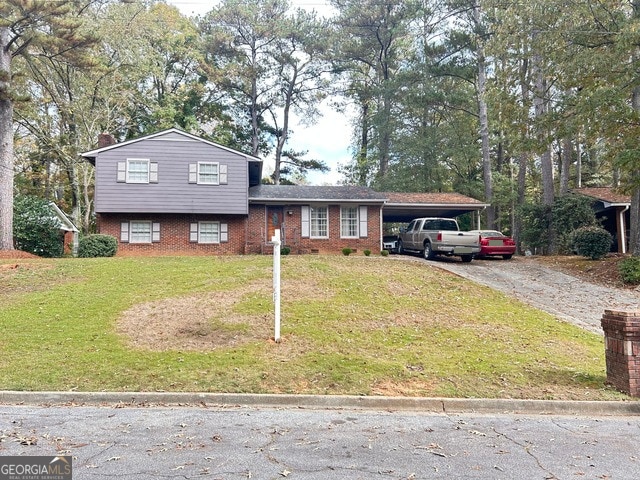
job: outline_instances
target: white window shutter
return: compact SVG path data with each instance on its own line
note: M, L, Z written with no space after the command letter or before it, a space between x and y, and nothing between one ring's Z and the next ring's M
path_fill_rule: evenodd
M156 162L150 162L149 167L149 183L158 183L158 163Z
M126 182L126 162L118 162L117 165L117 182L122 183Z
M160 240L160 223L156 222L152 223L152 242L159 242Z
M197 165L196 163L193 163L189 164L189 178L188 182L191 183L197 183Z
M219 184L228 184L227 166L226 164L220 164L219 167Z
M197 242L198 240L198 223L191 223L190 226L190 242Z
M359 206L359 236L362 238L368 238L368 210L367 206Z
M220 243L224 243L228 242L228 224L226 223L221 223L220 226Z
M121 222L121 226L120 239L121 242L129 242L129 222Z
M310 238L310 206L304 204L301 208L301 237L306 238Z

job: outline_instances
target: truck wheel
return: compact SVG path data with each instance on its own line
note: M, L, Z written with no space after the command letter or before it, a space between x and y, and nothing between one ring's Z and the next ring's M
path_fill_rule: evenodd
M398 240L397 247L397 253L400 254L404 254L403 244L401 240Z
M428 260L432 260L435 256L431 246L430 242L425 242L424 247L423 253L423 257Z
M461 258L462 262L467 263L471 262L473 258L473 255L462 255Z

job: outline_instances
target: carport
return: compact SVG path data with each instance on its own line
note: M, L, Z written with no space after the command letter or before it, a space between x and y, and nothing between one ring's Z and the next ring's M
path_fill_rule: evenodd
M593 200L592 205L597 218L605 229L611 233L614 239L614 247L618 253L627 253L629 233L631 197L611 187L583 187L571 190L575 193L589 197Z
M490 205L473 198L456 193L417 193L383 192L387 200L382 208L383 223L409 223L413 218L426 217L441 217L454 218L463 214L473 212L474 225L475 229L481 229L481 212Z

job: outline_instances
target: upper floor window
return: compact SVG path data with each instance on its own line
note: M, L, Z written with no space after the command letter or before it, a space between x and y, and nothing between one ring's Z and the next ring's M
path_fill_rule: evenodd
M212 163L198 162L198 179L197 183L202 184L208 184L215 185L219 184L219 163Z
M228 182L228 168L227 164L220 164L216 162L199 162L197 163L191 163L188 165L189 169L188 174L189 172L188 182L193 184L216 185L226 185Z
M358 207L354 206L347 207L341 207L341 238L355 238L359 236L358 227L359 223L358 216Z
M158 183L158 162L152 162L148 159L135 158L131 158L124 161L117 162L117 177L116 181L120 183Z
M149 183L149 159L127 159L126 174L126 183Z

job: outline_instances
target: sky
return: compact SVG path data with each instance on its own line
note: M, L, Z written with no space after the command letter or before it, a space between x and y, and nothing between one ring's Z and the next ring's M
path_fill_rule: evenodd
M351 132L350 119L348 114L336 112L325 103L321 108L322 117L312 125L304 125L300 123L293 113L292 117L291 128L293 132L286 147L296 151L309 151L305 158L324 161L331 170L327 173L307 173L307 179L311 185L336 185L341 178L338 169L338 164L347 164L351 158L349 147L351 138ZM202 15L210 11L212 7L218 3L216 0L166 0L168 4L176 6L183 14L189 16ZM332 15L332 9L325 0L290 0L292 6L316 11L319 15L328 17ZM270 174L273 170L274 158L265 158L264 174Z

